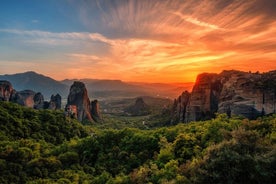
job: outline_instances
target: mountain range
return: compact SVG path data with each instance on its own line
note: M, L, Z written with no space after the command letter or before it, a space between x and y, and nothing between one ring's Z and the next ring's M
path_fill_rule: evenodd
M59 93L63 98L65 94L68 94L69 87L66 85L49 77L42 75L32 71L29 71L29 72L13 74L9 75L0 75L0 80L6 80L12 83L14 89L18 90L16 91L27 90L25 89L31 90L42 93L46 99L49 99L52 94L56 94Z
M67 79L60 81L58 81L50 77L32 71L21 73L0 75L0 80L5 80L9 81L13 84L13 88L19 91L28 89L33 91L40 92L44 95L45 99L49 99L51 95L59 93L63 99L66 99L70 88L74 81L79 81L83 82L86 86L88 93L89 97L100 100L107 99L112 99L127 98L141 96L145 95L152 96L156 96L173 99L179 95L182 91L186 90L191 91L193 84L192 82L188 83L173 83L169 84L163 83L147 83L129 82L125 82L120 80L98 79Z

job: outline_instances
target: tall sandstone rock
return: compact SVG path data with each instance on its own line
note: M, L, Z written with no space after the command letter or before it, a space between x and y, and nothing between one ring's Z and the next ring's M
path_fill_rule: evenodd
M181 95L173 108L174 115L173 119L179 120L181 122L186 122L204 120L210 119L214 117L216 112L221 113L226 113L230 116L235 115L241 115L250 119L253 119L259 116L268 114L275 113L276 103L276 71L267 72L262 74L258 73L251 73L232 70L228 71L224 71L219 74L214 74L206 73L198 75L196 82L190 95L189 103L183 103L183 98Z
M84 83L77 81L76 80L70 88L70 92L68 96L67 102L67 106L76 106L77 110L77 117L79 121L87 120L92 121L91 113L90 102L88 95L87 90Z
M51 95L51 97L49 103L48 109L56 110L57 109L61 109L61 96L58 94L54 95Z
M91 101L91 115L92 119L96 122L98 122L102 119L101 117L99 104L98 100L95 100Z
M10 82L9 81L1 80L0 83L0 101L10 101L10 98L15 91L12 86Z
M177 99L175 99L173 106L173 115L172 122L184 122L186 118L186 109L190 100L191 95L188 91L184 91Z
M33 108L36 109L43 109L44 107L44 99L43 95L39 92L35 94L33 98L34 104Z

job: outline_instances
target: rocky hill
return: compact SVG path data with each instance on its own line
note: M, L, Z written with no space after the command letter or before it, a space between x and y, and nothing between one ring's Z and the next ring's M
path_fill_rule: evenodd
M204 120L210 119L214 117L216 112L221 113L227 113L228 116L235 115L241 115L250 119L253 119L259 116L268 114L275 113L276 99L276 71L272 71L265 73L254 73L231 70L229 71L224 71L219 74L209 73L205 73L198 75L196 82L191 93L185 91L179 98L175 100L173 108L173 121L178 122L186 122Z
M60 94L65 103L70 87L74 81L78 81L83 82L86 86L88 92L88 96L99 99L100 101L105 100L110 100L126 98L134 98L138 96L155 96L163 98L167 98L168 97L172 99L176 97L181 91L186 90L190 91L192 87L193 83L173 83L169 84L165 83L147 83L127 82L118 80L102 79L67 79L60 81L58 81L52 78L32 71L21 73L0 75L0 80L4 80L8 81L12 83L14 88L20 91L28 89L29 90L41 92L46 100L50 100L52 94Z
M144 102L143 98L139 97L138 97L135 102L136 103L126 108L125 111L127 113L130 115L135 116L141 116L150 114L150 109L149 105L148 105Z

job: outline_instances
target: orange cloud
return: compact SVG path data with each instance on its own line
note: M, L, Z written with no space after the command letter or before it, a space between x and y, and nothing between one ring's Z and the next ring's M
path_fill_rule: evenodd
M37 30L32 31L11 29L0 29L0 32L10 33L23 37L25 42L33 46L50 45L55 48L63 47L63 52L53 61L58 61L64 64L63 74L56 74L56 78L94 78L105 78L120 79L130 81L163 82L185 82L194 81L198 73L205 72L219 72L225 69L236 69L248 71L267 71L276 69L276 10L275 1L263 0L249 1L245 0L237 1L192 1L173 0L169 1L160 1L156 0L148 1L141 0L119 1L110 1L89 1L84 4L76 4L80 11L79 17L88 30L97 30L89 32L70 32L56 33ZM96 19L90 10L95 8L100 12Z

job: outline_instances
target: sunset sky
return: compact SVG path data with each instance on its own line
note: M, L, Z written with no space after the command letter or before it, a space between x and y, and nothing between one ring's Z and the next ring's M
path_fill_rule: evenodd
M1 0L0 5L0 75L34 71L51 77L58 80L72 78L120 79L124 81L155 82L193 82L198 74L204 72L214 72L218 73L226 69L233 69L253 72L258 71L263 72L276 69L276 0L161 0L23 0Z

